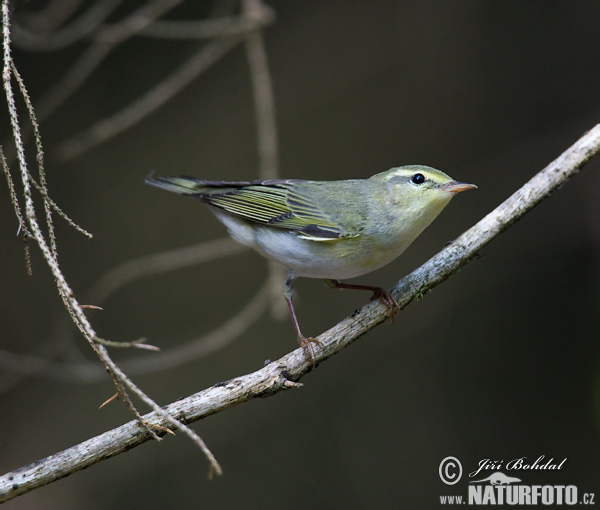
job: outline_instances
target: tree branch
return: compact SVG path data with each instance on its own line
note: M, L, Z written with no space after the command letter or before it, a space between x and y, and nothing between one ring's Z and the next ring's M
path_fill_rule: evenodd
M578 172L583 165L600 151L600 123L587 133L565 152L474 226L416 270L398 282L392 291L400 306L404 307L447 278L475 257L479 251L498 235L539 203L569 178ZM289 388L301 386L297 381L314 368L301 348L296 350L257 371L213 386L191 396L168 405L163 410L182 423L187 424L256 398L269 396ZM6 501L101 461L124 452L151 439L150 433L135 420L68 449L0 477L0 502ZM386 307L375 300L318 337L324 348L316 349L315 362L320 363L342 349L386 319L388 315ZM144 420L159 427L173 428L173 421L154 412L144 416Z

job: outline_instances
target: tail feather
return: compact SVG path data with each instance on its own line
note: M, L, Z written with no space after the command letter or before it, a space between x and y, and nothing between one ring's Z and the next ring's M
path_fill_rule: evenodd
M146 183L169 191L184 195L196 195L205 192L206 187L201 185L201 182L191 177L181 176L175 176L171 177L167 176L159 176L155 177L151 175L145 179Z
M184 195L200 197L210 195L221 194L230 192L251 184L250 182L238 182L216 181L203 180L192 177L184 176L156 176L150 175L145 180L146 183L169 191Z

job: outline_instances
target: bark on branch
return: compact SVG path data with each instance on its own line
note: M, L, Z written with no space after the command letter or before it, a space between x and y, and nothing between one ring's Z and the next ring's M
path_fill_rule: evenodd
M402 279L393 289L393 293L402 308L447 278L475 257L479 251L495 237L534 207L575 173L589 160L600 151L600 124L589 131L567 150L474 226L416 270ZM286 389L298 387L300 378L314 368L301 348L296 350L255 372L215 385L163 408L181 423L187 424L255 398L269 396ZM150 434L135 420L65 450L0 477L0 502L6 501L101 461L124 452L151 439ZM318 364L338 352L387 318L387 308L378 302L372 302L318 337L324 348L315 349L315 359ZM167 428L173 427L165 418L154 412L143 416L148 422Z

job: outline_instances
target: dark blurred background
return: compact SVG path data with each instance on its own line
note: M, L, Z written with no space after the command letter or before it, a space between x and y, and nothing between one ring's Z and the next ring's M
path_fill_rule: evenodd
M467 481L448 487L439 480L438 467L446 456L457 456L468 474L481 459L568 458L561 471L518 473L524 484L577 485L580 492L600 492L599 250L600 158L596 158L576 177L488 246L481 257L398 315L394 324L383 324L303 379L304 388L242 405L193 425L222 464L225 475L209 483L205 457L183 435L140 447L12 501L6 508L274 508L391 508L438 508L440 495L467 493ZM479 189L460 196L401 258L384 269L355 281L390 286L484 216L598 122L600 107L600 3L595 1L432 1L362 2L270 1L278 20L264 32L276 103L282 177L321 179L363 178L397 165L419 163L440 168L459 180L476 183ZM245 51L241 44L161 108L122 134L66 162L56 157L59 144L132 102L189 57L199 44L193 41L169 41L137 36L117 48L74 96L41 125L51 197L95 237L90 242L56 219L61 266L74 289L81 296L107 271L134 258L223 237L225 231L200 204L146 186L142 181L148 173L197 175L209 179L245 180L259 178L252 91ZM101 337L124 341L143 336L166 351L215 329L253 297L269 273L264 259L249 251L201 265L138 280L119 289L90 316ZM108 377L73 378L23 377L5 367L0 378L0 468L3 474L127 422L131 417L120 402L98 411L97 407L115 391ZM0 201L0 349L47 358L63 363L98 362L74 327L65 327L65 311L44 261L32 245L33 277L28 277L16 221L6 188ZM245 334L221 350L173 368L136 375L133 379L161 405L257 368L296 347L289 317L277 322L266 312ZM297 310L305 333L319 335L369 299L362 293L328 291L318 280L299 280ZM35 103L87 47L83 41L58 52L36 53L14 49L14 58ZM162 19L203 19L215 8L212 2L184 2ZM119 20L134 8L133 2L118 8L109 19ZM11 133L4 108L0 134L5 143ZM15 17L39 6L16 1ZM123 362L139 353L115 352L115 358Z

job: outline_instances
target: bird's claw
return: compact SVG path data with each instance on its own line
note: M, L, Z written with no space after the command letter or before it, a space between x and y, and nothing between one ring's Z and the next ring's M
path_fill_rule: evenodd
M382 288L377 287L373 292L372 300L379 299L388 309L392 323L394 322L395 313L399 311L400 307L398 303L392 294Z
M324 345L318 339L311 337L305 337L302 335L298 335L298 342L299 346L303 348L307 353L314 368L316 366L313 348L313 344L318 344L321 348Z

